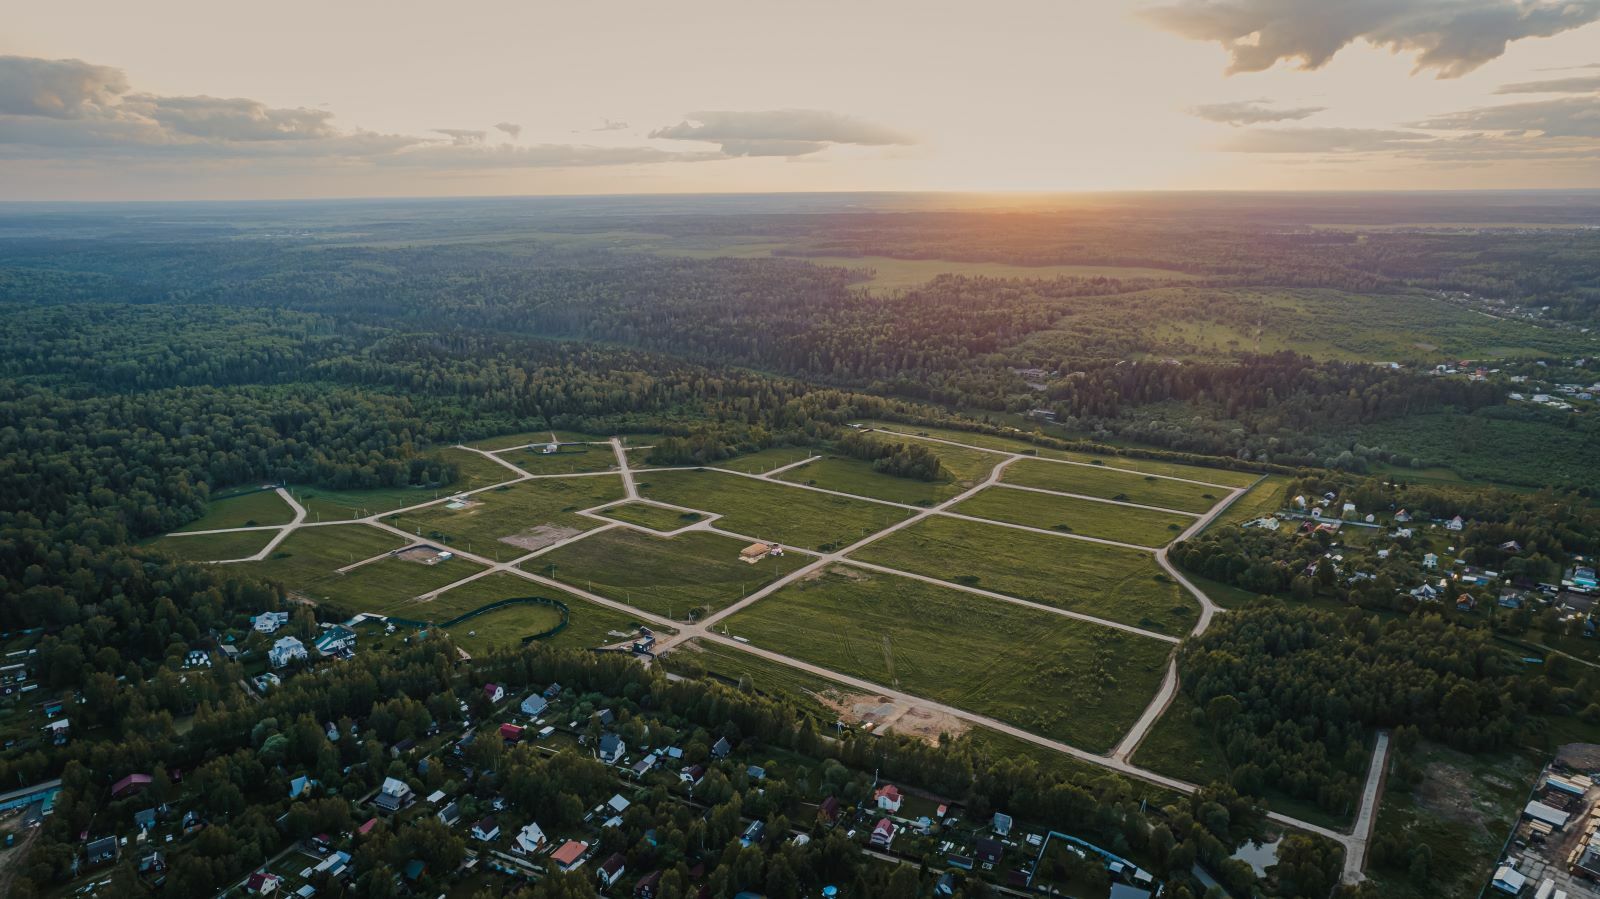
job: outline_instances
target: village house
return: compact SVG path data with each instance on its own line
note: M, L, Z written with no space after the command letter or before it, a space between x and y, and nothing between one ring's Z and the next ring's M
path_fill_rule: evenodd
M817 816L818 822L831 826L837 822L840 810L840 803L836 796L828 796L819 806Z
M870 840L871 845L880 848L886 849L890 848L897 831L896 825L886 817L879 820L873 830Z
M1457 515L1446 523L1445 528L1450 531L1462 531L1465 523L1461 516Z
M500 835L500 827L496 819L492 816L486 816L474 824L471 830L472 837L481 842L491 842L498 839Z
M552 862L565 873L569 873L581 866L584 854L589 847L587 843L569 840L549 856Z
M621 760L626 750L626 744L619 736L613 733L607 733L601 736L598 746L598 756L600 760L609 764L614 764Z
M415 796L411 788L405 781L392 777L386 777L381 786L379 791L374 800L374 804L382 811L394 813L410 805L414 801Z
M263 634L270 635L289 623L290 616L288 612L278 611L269 611L258 614L251 619L252 626L255 631Z
M354 631L341 625L334 625L323 632L315 641L315 645L319 653L324 656L334 655L353 651L355 647L357 636Z
M302 661L308 658L308 653L303 643L298 639L292 636L285 636L277 640L268 652L269 664L274 668L283 668L296 661Z
M711 754L714 758L721 759L726 758L731 752L733 747L726 737L720 737L710 749Z
M484 692L489 701L493 704L497 704L503 700L505 692L502 686L494 683L489 683L484 685Z
M887 784L874 792L874 800L879 810L896 813L900 810L903 800L901 793L895 785Z
M597 879L603 889L613 886L625 874L625 858L619 853L614 853L603 861L597 871Z
M664 871L656 870L642 877L635 885L633 892L634 899L655 899Z
M532 694L523 700L520 706L520 710L523 714L531 717L535 717L543 713L550 703L542 696L538 694Z
M749 564L753 564L770 555L775 556L780 556L784 553L779 545L757 542L749 545L740 551L740 560Z
M253 872L246 881L246 889L249 894L260 896L270 895L277 892L281 884L282 879L277 875L267 872Z
M523 854L531 855L542 851L547 845L547 838L537 823L530 822L521 829L515 837L514 850Z
M1436 554L1430 552L1424 555L1422 561L1423 567L1429 569L1436 569L1438 566L1438 558Z

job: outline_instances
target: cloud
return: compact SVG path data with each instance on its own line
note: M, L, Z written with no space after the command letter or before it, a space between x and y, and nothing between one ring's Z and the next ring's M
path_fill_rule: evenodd
M487 135L486 131L482 130L454 129L450 128L432 128L433 133L443 134L451 139L453 145L460 146L467 146L483 143Z
M35 116L71 119L93 114L115 103L129 88L124 74L119 69L90 64L80 60L50 60L0 55L0 114Z
M1476 108L1438 116L1416 123L1414 127L1450 131L1491 131L1520 133L1535 132L1547 137L1600 138L1600 96L1575 96L1551 100Z
M281 161L316 165L360 163L433 169L439 171L641 165L726 159L728 154L710 151L676 152L648 146L606 147L549 144L527 147L508 143L488 144L488 130L441 128L431 132L447 139L339 128L331 111L305 108L274 108L253 99L200 96L164 96L133 91L122 71L77 60L50 60L0 55L0 159L96 162L114 161L253 162ZM515 139L522 132L519 125L501 122L493 127Z
M1600 92L1600 76L1582 76L1557 79L1516 83L1504 85L1496 90L1495 94L1546 93L1581 93Z
M1191 114L1203 119L1236 126L1267 123L1290 120L1300 120L1325 110L1325 107L1272 108L1268 99L1236 101L1201 105L1190 109Z
M1550 36L1600 20L1600 0L1179 0L1140 12L1141 16L1158 27L1191 39L1219 42L1230 55L1229 73L1262 71L1281 61L1296 61L1302 69L1320 69L1340 50L1359 39L1399 52L1416 54L1416 71L1432 70L1441 78L1459 77L1503 54L1510 41Z
M702 111L689 113L685 122L651 131L649 138L716 142L728 156L799 156L819 152L835 144L871 146L904 145L916 142L912 137L884 126L839 113L817 110L788 109L763 111Z
M603 132L625 130L630 127L626 121L615 121L608 119L604 119L602 125L591 130L598 132Z
M1379 129L1351 128L1277 128L1273 129L1251 129L1243 131L1223 144L1223 149L1235 152L1268 153L1335 153L1340 154L1402 149L1415 146L1416 142L1430 140L1432 136L1419 132Z

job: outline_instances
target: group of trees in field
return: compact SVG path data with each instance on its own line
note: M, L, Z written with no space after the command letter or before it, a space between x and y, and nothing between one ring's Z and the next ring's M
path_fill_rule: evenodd
M843 433L835 444L836 451L848 457L871 462L875 471L894 476L932 482L940 479L944 473L939 456L925 445L880 439L872 434L851 430Z

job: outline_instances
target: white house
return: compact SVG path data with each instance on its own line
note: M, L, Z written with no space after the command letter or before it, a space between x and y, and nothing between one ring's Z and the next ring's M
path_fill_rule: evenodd
M1342 515L1351 515L1356 514L1357 509L1354 503L1350 502L1346 502L1342 504Z
M546 837L537 823L529 823L521 829L515 838L514 850L521 853L530 855L535 854L543 850L548 842Z
M331 655L355 648L357 636L355 632L341 625L334 625L318 636L315 642L316 648L322 656Z
M903 802L902 794L894 784L887 784L875 791L874 796L875 803L881 811L898 812Z
M494 817L485 817L472 826L471 833L473 838L483 842L491 842L499 838L500 828Z
M374 801L379 808L388 812L396 812L411 804L415 798L415 794L406 782L392 777L386 777Z
M1447 530L1454 531L1461 531L1464 527L1464 522L1460 515L1456 516L1446 523Z
M493 683L489 683L484 686L484 692L489 701L496 704L503 700L505 693L503 686Z
M1424 555L1422 562L1424 568L1431 569L1436 569L1438 566L1438 558L1436 554L1432 553L1428 553Z
M308 659L308 654L305 646L300 640L292 636L287 636L277 640L268 653L269 664L275 668L283 668L295 661Z
M269 635L274 633L282 627L288 624L290 616L288 612L278 611L267 611L253 617L252 622L253 628L258 632Z

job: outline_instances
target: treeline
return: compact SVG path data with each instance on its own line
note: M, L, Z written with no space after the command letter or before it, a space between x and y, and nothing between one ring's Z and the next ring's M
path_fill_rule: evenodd
M871 434L852 430L843 433L834 448L845 456L871 462L874 470L889 475L931 482L940 479L944 473L939 456L923 444L881 440Z
M1532 715L1600 714L1600 709L1588 710L1594 685L1586 680L1575 685L1552 683L1543 672L1521 667L1482 630L1454 628L1435 615L1385 621L1355 609L1344 615L1264 603L1220 617L1204 635L1186 640L1178 656L1182 688L1194 701L1198 723L1211 731L1232 769L1232 784L1243 793L1260 796L1268 788L1342 815L1354 809L1370 753L1367 742L1373 728L1400 729L1471 753L1501 749L1521 738Z

